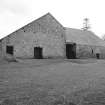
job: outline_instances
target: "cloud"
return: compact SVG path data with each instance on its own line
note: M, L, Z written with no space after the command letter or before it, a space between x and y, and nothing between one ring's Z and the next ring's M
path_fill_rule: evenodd
M20 0L6 0L0 0L0 38L8 34L9 33L13 32L15 30L24 25L26 19L25 19L28 15L29 14L29 10L27 5L28 4L24 3L24 0L21 0L22 1L21 3Z
M101 32L105 32L104 26L105 28L105 21L104 23L105 17L104 12L105 8L104 3L105 5L105 0L0 0L0 36L1 34L3 35L7 34L11 31L12 33L12 30L17 29L25 24L26 24L39 17L43 15L48 12L51 12L58 21L63 25L67 27L70 27L81 28L82 22L83 21L82 19L86 17L87 17L90 19L92 26L92 30L100 34Z
M21 1L23 0L0 0L0 13L2 13L8 11L14 14L21 15L27 15L29 13L27 4L23 1L25 0Z

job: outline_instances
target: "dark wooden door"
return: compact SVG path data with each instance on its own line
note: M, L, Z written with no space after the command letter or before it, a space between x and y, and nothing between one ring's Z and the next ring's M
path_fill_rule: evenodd
M40 47L34 47L34 58L37 59L42 59L43 57L42 52L42 48Z
M6 53L9 54L13 55L13 46L6 46Z
M72 44L66 44L66 57L69 59L75 59L76 57L76 44L74 43Z

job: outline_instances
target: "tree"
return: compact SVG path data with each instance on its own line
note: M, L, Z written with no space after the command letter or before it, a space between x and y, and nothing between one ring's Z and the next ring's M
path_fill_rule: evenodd
M89 19L88 18L84 18L83 27L82 29L85 31L89 30L90 28Z

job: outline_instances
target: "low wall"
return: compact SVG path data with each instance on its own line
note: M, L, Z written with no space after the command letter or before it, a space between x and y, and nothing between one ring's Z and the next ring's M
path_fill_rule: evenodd
M96 52L95 52L97 48L99 49L100 53L100 57L101 59L105 59L105 47L103 46L95 46L87 45L83 45L77 44L76 50L76 54L77 58L96 58Z

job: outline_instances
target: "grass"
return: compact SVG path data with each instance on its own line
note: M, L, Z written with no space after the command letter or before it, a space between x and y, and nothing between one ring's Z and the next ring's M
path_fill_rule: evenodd
M94 59L80 60L79 59L75 60L52 59L40 60L36 60L32 59L34 60L21 60L18 62L10 62L12 63L5 62L1 62L0 67L0 99L1 105L59 105L57 104L64 105L92 105L103 105L105 104L104 100L105 100L105 61L103 60L98 60L98 61Z

